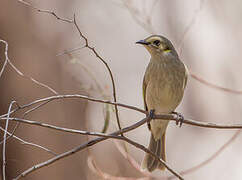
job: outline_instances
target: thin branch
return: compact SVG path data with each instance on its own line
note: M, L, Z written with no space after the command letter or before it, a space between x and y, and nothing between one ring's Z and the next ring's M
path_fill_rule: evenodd
M131 177L115 176L105 172L100 169L97 164L94 158L94 157L89 155L87 161L89 168L96 174L103 179L110 180L150 180L150 177L141 177L137 178Z
M195 74L196 73L190 72L189 71L190 76L194 79L203 84L211 88L222 91L234 94L240 95L242 94L242 90L237 90L231 89L216 85L216 84L211 83Z
M141 168L139 163L128 153L127 147L125 143L123 144L122 144L119 142L114 140L114 143L117 148L119 151L128 162L138 171L144 176L146 177L150 177L154 178L154 177L151 172L147 171L145 171Z
M110 104L115 105L126 108L134 110L148 115L148 112L144 111L143 109L137 108L137 107L124 104L120 103L114 102L107 100L98 99L90 97L83 95L74 94L72 95L62 95L52 96L36 100L32 102L18 107L10 112L10 114L17 112L18 110L27 108L32 106L36 104L48 101L50 102L54 100L61 99L63 99L68 98L66 99L72 98L76 98L83 99L95 102ZM8 114L4 114L0 116L0 118L6 117L7 115Z
M48 103L50 102L48 101L46 101L32 108L25 112L24 113L22 117L23 118L25 118L26 115L41 107L42 106L43 106ZM18 121L15 127L10 135L11 136L8 136L6 140L7 140L14 136L15 132L19 126L20 125ZM20 109L20 107L18 104L17 109Z
M86 46L82 47L78 47L69 49L57 54L56 56L61 56L66 54L69 55L74 52L79 50L85 48Z
M41 168L49 165L53 163L58 160L62 159L82 150L98 143L107 139L112 138L121 140L125 141L134 146L150 154L154 157L161 163L174 175L180 179L183 179L178 173L168 166L166 162L165 162L157 156L152 152L142 145L139 144L123 136L117 136L123 133L125 133L134 129L135 129L149 121L150 119L148 116L140 121L130 126L115 132L108 135L101 133L83 131L79 131L71 129L71 130L66 128L62 128L69 132L81 134L86 135L100 136L100 138L97 138L89 141L61 154L54 157L44 162L38 164L28 169L16 177L15 180L20 179L18 178L24 177L30 173L37 170ZM38 122L40 124L44 124L39 122ZM16 119L18 118L13 118Z
M6 131L1 127L0 126L0 130L2 130L2 131L7 133L9 136L9 137L11 136L17 140L21 142L21 144L26 145L33 146L41 149L45 151L46 151L52 155L56 155L58 154L49 149L37 144L29 142L26 141L7 131ZM1 144L4 142L2 141L0 143Z
M184 30L180 40L178 43L178 50L181 55L182 51L182 50L184 43L185 38L188 33L189 33L191 29L194 25L195 24L197 19L203 8L205 3L204 4L205 0L200 0L200 4L198 9L193 13L195 13L192 18L192 19L189 24L185 27L185 30Z
M57 95L58 93L58 92L54 90L54 89L49 86L45 84L40 82L40 81L37 80L32 77L27 76L25 75L18 69L16 67L9 59L8 62L10 65L15 71L15 72L21 76L30 80L36 84L47 89L53 93L53 94Z
M132 17L135 22L139 25L145 30L150 33L153 34L155 33L155 30L152 24L152 19L151 19L152 17L148 15L144 12L139 10L139 9L134 6L131 5L131 1L129 0L122 0L123 4L123 5L128 11ZM152 10L154 7L154 6L152 6ZM153 4L155 5L155 3Z
M99 99L93 98L87 96L75 94L73 95L62 95L52 96L33 101L33 102L24 105L17 108L8 113L11 114L21 109L27 108L39 103L42 103L47 101L50 102L54 100L60 99L71 98L78 98L88 100L93 102L110 104L119 106L125 108L129 109L142 113L146 115L150 115L148 111L145 111L137 107L120 103L110 101L106 100ZM198 121L197 121L190 119L184 119L183 122L183 124L188 124L194 126L202 127L206 128L225 129L241 129L242 127L242 125L240 124L225 125L212 123L208 122L209 123ZM177 121L177 115L175 114L162 114L158 115L154 115L154 119L159 119L168 120ZM7 119L5 118L8 114L5 114L0 116L1 119Z
M4 43L5 45L5 49L4 53L5 55L5 59L4 63L0 72L0 79L7 65L9 60L8 55L8 43L5 41L1 39L0 38L0 42Z
M8 56L8 43L5 41L1 39L0 38L0 42L4 43L5 45L5 60L2 68L0 72L0 77L1 77L5 69L7 64L8 64L13 68L16 73L25 78L29 79L36 84L47 89L53 93L57 95L58 93L53 89L47 85L38 81L35 79L31 77L29 77L23 74L11 61Z
M23 4L32 9L37 11L41 13L44 13L49 14L53 16L58 20L63 21L69 23L73 23L73 20L67 19L68 18L63 18L57 15L55 12L47 10L40 9L27 2L23 0L17 0L18 2Z
M28 114L43 106L49 103L51 100L47 100L49 101L45 101L40 104L37 105L25 112L24 111L23 118Z
M15 102L16 101L12 101L9 106L8 111L8 112L5 124L5 130L3 138L3 144L2 159L3 159L2 170L3 171L2 174L3 180L7 179L6 178L6 144L7 132L8 126L10 115L11 110L12 106Z
M108 64L107 63L99 54L95 49L95 48L90 46L89 43L89 42L86 36L84 36L84 35L81 31L76 21L75 14L74 15L74 24L76 28L79 33L80 37L81 37L85 40L85 44L86 48L87 48L93 52L96 56L104 65L108 71L109 75L111 79L112 84L113 98L114 102L117 102L116 92L116 88L113 76L113 74ZM121 126L119 117L117 105L113 106L115 107L115 113L117 122L119 129L120 130L121 130Z
M213 160L227 148L225 147L227 147L240 135L241 131L242 130L237 130L239 131L235 132L235 134L223 145L211 156L207 159L199 164L193 167L186 170L180 172L180 174L184 175L197 170L207 164Z

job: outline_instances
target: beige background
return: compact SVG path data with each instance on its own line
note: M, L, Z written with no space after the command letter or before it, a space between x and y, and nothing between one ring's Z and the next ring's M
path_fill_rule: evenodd
M153 1L143 0L131 0L127 3L140 12L148 12L152 9L152 28L155 33L163 35L170 39L179 52L181 58L193 72L207 80L218 85L234 89L242 89L241 78L241 15L242 1L197 1L185 0L159 1L152 7ZM9 44L9 56L12 61L26 76L30 76L50 86L61 94L87 94L101 98L100 91L91 91L93 82L80 64L84 65L91 71L102 86L106 94L111 96L111 86L108 74L102 63L85 48L72 54L75 61L66 55L60 56L55 55L65 50L83 46L84 42L79 36L73 25L59 21L50 15L38 12L16 1L2 0L0 7L0 38L6 40ZM75 12L77 21L82 31L88 38L90 42L107 62L112 70L116 84L118 101L142 108L143 104L141 91L143 75L150 55L141 47L135 46L135 42L151 34L136 22L121 0L83 0L81 1L36 1L30 2L39 8L54 11L61 17L72 18ZM167 133L167 161L178 172L188 169L207 159L229 140L236 131L232 130L219 130L194 127L186 125L179 129L173 121L169 126ZM232 124L241 122L241 96L227 93L212 89L198 82L190 77L184 99L177 111L182 112L186 118L207 122ZM79 100L60 100L51 103L30 114L26 118L59 126L84 130L87 122L89 130L100 131L103 125L103 106ZM242 157L240 135L223 152L207 165L184 176L187 179L241 179ZM0 80L1 102L1 114L6 113L11 100L15 100L20 104L28 103L35 99L52 95L49 91L18 75L8 66ZM28 175L25 179L37 180L42 179L94 179L100 178L90 171L86 161L87 153L83 151L61 160L49 166ZM22 124L15 134L24 139L49 148L58 153L64 152L86 141L84 136L74 135ZM98 165L103 171L115 176L132 177L143 177L120 154L114 144L111 140L92 146L91 150L95 156ZM22 145L12 138L7 144L7 179L11 179L24 170L51 157L48 153L33 147ZM133 111L119 108L122 126L127 126L141 119L143 115ZM129 137L147 146L149 137L146 125L127 134ZM132 156L140 163L144 153L138 149L129 146ZM4 59L4 46L0 45L0 59L2 64ZM109 133L116 128L114 117L110 124ZM162 173L158 171L154 175L170 175L169 172ZM140 21L145 21L145 13L138 17ZM180 52L180 42L184 35L183 44ZM11 122L9 130L15 126ZM183 35L189 26L188 33Z

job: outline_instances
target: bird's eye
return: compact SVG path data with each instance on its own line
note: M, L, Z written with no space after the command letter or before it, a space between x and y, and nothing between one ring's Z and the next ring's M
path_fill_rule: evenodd
M160 45L160 41L159 40L155 40L153 43L154 45L159 46Z

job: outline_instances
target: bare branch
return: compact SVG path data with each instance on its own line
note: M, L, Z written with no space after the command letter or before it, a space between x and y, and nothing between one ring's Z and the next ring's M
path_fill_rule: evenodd
M8 43L5 41L1 39L0 38L0 42L4 43L5 45L5 51L4 52L5 56L5 60L2 68L0 72L0 79L4 71L9 60L8 55Z
M68 132L81 134L88 135L99 136L103 138L98 138L94 140L92 140L71 150L57 156L49 160L39 164L27 170L19 176L18 177L17 179L26 175L31 172L35 170L53 163L58 160L68 156L83 149L93 145L104 140L108 138L113 138L123 140L141 149L145 150L143 151L150 153L150 152L143 149L145 148L141 145L136 143L131 140L121 136L116 136L122 133L124 133L134 129L142 125L151 119L147 117L133 125L123 129L121 131L117 131L113 133L108 135L101 133L82 131L71 129L66 128L62 128L44 123L37 122L23 119L15 118L10 118L6 117L8 118L1 118L30 124L35 125L41 126L57 130ZM194 122L196 121L190 120L184 120L184 123L192 125L194 125L202 127L219 128L230 129L238 128L242 128L242 125L230 125L232 126L224 125L219 125L208 123ZM168 115L155 115L154 119L161 118L159 119L170 120L175 120L176 122L177 118L176 115L170 114L166 114ZM106 103L110 104L112 102L108 101L103 101L95 99L92 99L92 101L102 103ZM172 169L166 168L171 171L176 177L176 172L172 172ZM130 108L130 106L123 105L123 107ZM45 100L49 100L51 99L45 98ZM136 109L135 107L131 107L132 109ZM90 99L88 98L84 96L85 99ZM59 98L61 97L57 96L55 96ZM67 96L62 96L65 97L69 97ZM9 111L8 115L11 112ZM79 96L77 97L81 97L83 96ZM38 101L41 102L43 101Z
M180 54L182 53L182 49L184 44L184 41L186 36L194 25L195 24L199 14L202 10L203 9L205 0L200 0L200 4L198 9L196 10L194 15L193 15L192 19L188 25L186 26L182 36L181 37L180 41L178 43L178 47Z
M117 141L114 140L114 143L117 148L119 151L128 162L138 171L143 175L147 177L151 177L154 178L154 177L151 172L142 170L142 168L141 168L139 163L129 154L127 149L126 144L121 145L121 143Z
M4 71L7 64L7 63L13 68L16 73L25 78L29 79L36 84L45 88L49 90L53 93L57 95L58 93L53 89L47 85L38 81L35 79L31 77L29 77L23 74L10 60L8 56L8 43L5 41L1 39L0 38L0 42L4 43L5 45L5 60L2 68L0 72L0 77L1 77Z
M24 177L28 174L41 168L49 165L53 163L58 160L62 159L82 150L98 143L107 139L112 138L121 140L125 141L134 146L146 152L147 153L149 153L154 157L161 163L173 174L180 179L183 179L180 175L167 165L167 163L165 162L157 156L152 152L143 146L123 136L117 136L123 133L125 133L134 129L135 129L149 121L150 119L151 118L147 117L136 123L131 126L125 128L115 132L108 135L101 133L74 130L72 129L62 128L60 129L65 129L66 132L70 132L75 133L87 135L100 136L100 138L97 138L89 141L72 149L54 157L46 161L36 165L28 169L15 178L15 180L20 179L18 178ZM44 124L44 123L35 122L36 125L36 123L40 125L40 124ZM61 128L55 127L55 129L59 129ZM14 118L11 120L13 120L18 118ZM30 120L24 120L26 122ZM50 128L52 128L52 126L48 126ZM47 126L45 123L46 128Z
M5 125L5 129L3 139L3 148L2 155L3 153L2 158L3 158L2 171L3 171L2 174L3 180L7 179L6 178L6 173L5 175L6 171L5 173L6 165L6 144L7 132L8 126L10 115L11 110L12 106L15 102L16 101L12 101L9 106L6 120Z
M32 106L36 104L48 101L50 102L54 100L61 99L78 98L87 100L95 102L110 104L115 105L126 108L134 110L148 115L148 112L145 111L136 107L120 103L114 102L108 101L110 100L105 100L93 98L83 95L74 94L72 95L62 95L52 96L45 98L41 98L43 99L36 100L28 104L23 105L11 111L10 114L17 112L18 110L27 108ZM0 118L6 117L7 115L8 114L4 114L0 116Z
M109 75L111 79L113 92L113 96L114 102L117 102L116 92L116 88L112 72L108 64L107 63L99 54L95 49L95 48L90 46L87 38L81 31L76 21L75 14L74 15L74 24L79 33L80 37L81 37L85 40L85 44L86 48L87 48L93 52L96 56L104 65L108 71ZM115 107L115 113L117 122L119 129L120 131L121 129L120 119L119 118L117 105L113 106Z
M82 95L75 94L73 95L64 95L52 96L33 101L33 102L24 105L17 108L8 113L11 114L21 109L27 108L39 103L42 103L47 101L48 103L54 100L60 99L77 98L88 100L93 102L110 104L119 106L125 108L130 109L135 111L140 112L144 114L149 115L149 112L145 111L134 106L132 106L120 103L108 101L108 100L97 99ZM226 129L241 129L242 127L242 125L240 124L225 125L212 123L201 122L190 119L184 119L182 123L187 124L195 126L207 128ZM154 115L154 119L158 119L167 120L177 121L178 118L176 114L162 114L158 115ZM1 119L7 119L5 118L8 114L5 114L0 116Z
M16 0L19 2L34 10L35 10L41 13L44 13L52 15L58 20L63 21L69 23L73 23L73 20L67 19L68 18L63 18L57 15L55 12L47 10L40 9L27 2L23 0Z
M71 20L64 18L59 17L55 12L48 10L42 10L36 7L35 7L29 3L28 3L23 0L18 0L18 2L22 3L27 6L33 9L38 11L39 12L46 13L53 16L57 19L62 21L65 22L69 23L74 24L75 27L79 33L80 37L84 39L85 41L85 47L92 51L96 56L105 66L105 67L108 71L109 75L111 79L113 91L113 97L115 103L117 100L116 93L116 89L114 80L112 72L106 61L104 60L94 48L94 47L89 46L89 43L87 38L81 31L76 21L76 18L74 13L74 18L75 19ZM120 130L121 128L120 120L119 118L117 105L115 105L115 113L117 121L117 123Z
M0 126L0 130L2 130L2 131L7 133L9 136L9 137L11 136L17 140L21 142L21 144L26 145L33 146L41 149L45 151L46 151L52 155L57 155L56 153L49 149L37 144L29 142L26 141L7 131L6 131L1 127ZM1 141L0 144L1 144L5 141Z
M188 169L181 172L182 175L189 174L187 173L193 172L197 170L207 164L213 160L227 148L240 134L241 132L241 130L237 130L239 131L235 132L235 134L224 144L211 156L207 159L199 164L193 167Z
M129 12L135 22L139 25L145 30L150 33L153 34L155 33L155 30L152 24L152 15L151 17L149 12L149 15L143 11L141 11L137 8L134 5L133 7L130 0L122 0L123 4L123 5ZM157 3L155 1L151 9L153 9L155 4Z
M216 84L211 83L195 74L196 73L190 72L189 71L190 76L199 82L211 88L226 92L234 94L240 95L242 94L242 90L237 90L231 89L216 85Z
M87 162L90 169L96 174L103 179L112 180L150 180L150 178L148 177L143 177L137 178L129 177L115 176L107 173L103 171L98 167L96 162L95 161L93 156L88 156L88 158Z

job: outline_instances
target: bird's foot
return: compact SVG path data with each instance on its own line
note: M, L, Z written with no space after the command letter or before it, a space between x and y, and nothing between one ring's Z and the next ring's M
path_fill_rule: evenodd
M184 119L183 115L181 113L175 112L173 112L171 113L177 115L176 124L177 125L180 127L182 126Z
M153 109L152 108L149 112L148 116L150 119L154 119L154 117L155 113L154 115L155 110Z
M154 115L155 110L153 109L152 108L147 116L149 119L147 123L149 131L150 129L151 131L151 128L150 121L155 118L154 117L155 113Z

